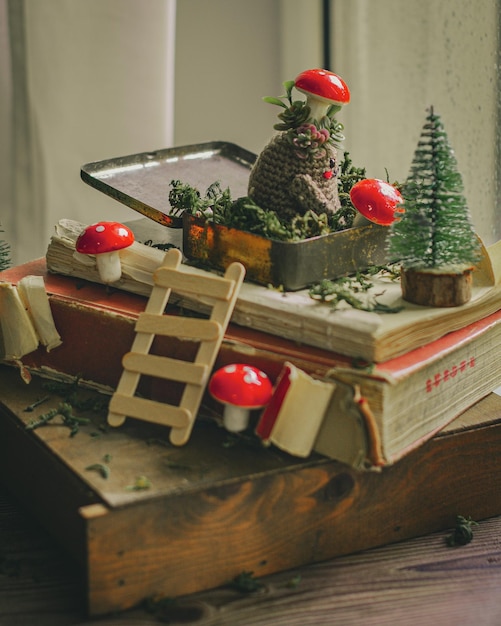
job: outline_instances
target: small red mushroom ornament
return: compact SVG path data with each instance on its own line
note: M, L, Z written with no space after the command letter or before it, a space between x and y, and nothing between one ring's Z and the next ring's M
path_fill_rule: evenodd
M350 191L350 198L353 205L359 212L359 213L372 222L384 226L388 226L398 218L399 213L403 213L403 199L397 188L387 182L377 179L364 179L354 184Z
M110 222L102 221L89 226L81 233L76 242L76 251L81 254L94 255L96 260L96 265L101 279L103 283L108 284L113 283L119 280L122 272L119 251L130 246L134 241L134 236L131 230L123 224L116 222Z
M319 121L326 115L329 108L333 105L339 110L350 101L350 92L348 87L341 77L330 71L322 69L310 69L304 71L297 76L294 82L296 89L305 94L307 98L306 102L310 109L310 115L312 119Z
M259 369L253 366L239 363L226 365L215 372L209 382L208 389L213 398L225 405L223 413L223 423L226 429L231 432L239 432L247 428L249 421L250 411L265 406L271 398L273 390L271 382L267 375Z

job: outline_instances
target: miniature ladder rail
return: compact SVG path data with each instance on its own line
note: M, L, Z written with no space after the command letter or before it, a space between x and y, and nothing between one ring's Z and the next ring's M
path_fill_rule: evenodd
M124 370L110 403L107 423L113 426L120 426L128 416L171 427L170 440L174 445L183 445L188 441L205 388L231 316L246 269L239 263L233 263L228 267L224 276L199 276L179 271L182 255L178 249L171 249L165 255L163 265L154 272L154 285L144 312L139 315L135 328L136 335L130 352L124 355L122 363ZM145 375L185 383L179 406L173 405L135 396L141 375ZM194 362L148 354L156 334L193 340L200 343ZM184 295L190 294L209 302L212 309L208 319L188 318L164 314L171 291Z

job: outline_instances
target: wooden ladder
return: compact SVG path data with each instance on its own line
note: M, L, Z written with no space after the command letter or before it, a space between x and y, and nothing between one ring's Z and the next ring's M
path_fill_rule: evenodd
M227 269L223 277L212 275L202 276L179 271L182 255L178 249L171 249L166 253L162 266L155 271L153 277L154 285L144 312L140 314L135 326L136 334L130 352L124 355L122 362L124 370L109 405L108 422L111 426L121 426L127 416L171 427L170 440L173 445L183 445L188 441L210 374L234 308L245 273L245 267L239 263L232 263ZM135 396L141 375L150 376L185 384L180 402L178 406ZM193 362L149 354L154 338L157 334L196 341L200 344ZM179 295L193 295L209 304L212 309L208 319L190 318L164 313L172 290Z

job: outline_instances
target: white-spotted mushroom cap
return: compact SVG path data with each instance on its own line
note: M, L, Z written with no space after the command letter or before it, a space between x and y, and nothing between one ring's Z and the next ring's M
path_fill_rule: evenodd
M131 230L126 226L117 222L110 222L102 221L89 226L81 233L76 242L76 251L81 254L91 255L95 255L97 268L102 281L107 284L115 282L121 278L121 267L119 251L130 246L134 241L134 236Z
M330 106L334 105L340 108L344 105L348 104L350 100L350 92L348 86L342 78L334 73L327 70L319 69L311 69L304 71L297 76L294 83L296 89L307 96L307 103L310 108L310 115L312 119L319 121L325 116Z
M388 226L404 212L402 196L397 188L387 182L377 179L364 179L354 184L350 191L350 198L353 205L365 218L374 223L379 225Z
M272 384L267 375L256 367L245 364L230 364L221 368L214 373L209 383L208 390L213 398L225 405L223 419L225 427L232 432L237 432L245 429L248 424L250 410L263 407L268 403L272 395Z

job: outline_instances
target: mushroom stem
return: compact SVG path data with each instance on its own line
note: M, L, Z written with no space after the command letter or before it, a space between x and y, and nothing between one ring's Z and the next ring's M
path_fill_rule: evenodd
M245 430L248 426L250 414L250 409L227 404L224 409L223 414L223 424L226 429L231 432L239 432Z
M104 284L109 284L118 281L121 277L122 272L119 251L111 251L111 252L96 254L96 264L99 275Z
M310 117L314 120L319 121L326 116L328 110L332 103L315 97L310 94L307 98L307 104L310 108Z

